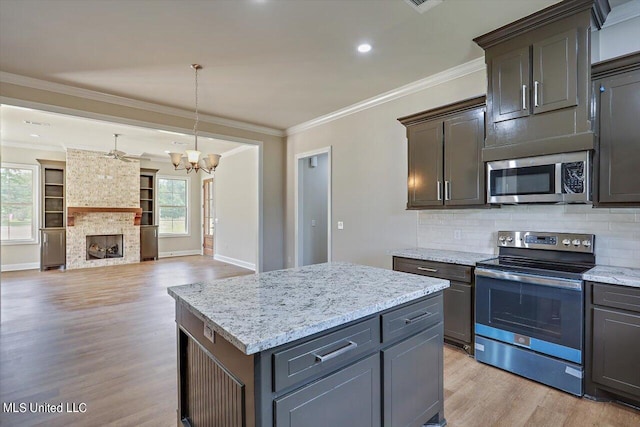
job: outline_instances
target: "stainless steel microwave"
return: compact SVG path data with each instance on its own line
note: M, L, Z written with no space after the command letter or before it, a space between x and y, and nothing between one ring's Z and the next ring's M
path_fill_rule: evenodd
M533 203L588 203L591 199L590 177L591 173L591 153L586 151L489 162L487 162L487 199L489 203L506 204Z

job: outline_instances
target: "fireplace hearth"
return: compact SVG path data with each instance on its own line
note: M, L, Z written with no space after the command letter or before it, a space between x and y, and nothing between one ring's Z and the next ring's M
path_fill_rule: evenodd
M95 260L109 258L123 258L123 234L116 234L114 235L86 235L86 260Z

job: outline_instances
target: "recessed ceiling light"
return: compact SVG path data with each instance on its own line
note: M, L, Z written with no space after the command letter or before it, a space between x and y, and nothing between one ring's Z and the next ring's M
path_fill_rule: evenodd
M172 152L170 150L166 150L164 151L166 154L170 154Z
M367 43L363 43L358 46L357 49L360 53L366 53L370 51L371 51L372 47L371 45Z
M174 135L186 136L185 134L177 132L163 130L159 130L157 131L162 133Z
M37 134L30 134L31 137L38 138L41 136Z

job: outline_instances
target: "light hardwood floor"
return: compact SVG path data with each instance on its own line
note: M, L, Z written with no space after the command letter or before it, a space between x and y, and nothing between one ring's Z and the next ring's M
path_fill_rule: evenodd
M174 305L165 288L170 286L250 273L246 270L203 257L195 256L166 259L127 266L65 271L35 271L2 273L2 323L0 327L0 402L86 403L86 412L73 414L0 414L0 426L175 426L177 401L176 396L176 363ZM445 413L449 426L640 426L640 412L623 406L580 399L476 362L458 350L445 347Z

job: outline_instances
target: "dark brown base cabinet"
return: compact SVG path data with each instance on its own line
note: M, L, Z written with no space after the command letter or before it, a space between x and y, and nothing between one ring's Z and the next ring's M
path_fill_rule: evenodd
M444 301L444 340L449 343L462 348L470 355L474 354L473 312L474 304L474 280L473 267L437 262L397 257L393 257L393 270L450 280L450 287L443 291Z
M66 228L48 228L46 229L41 229L40 262L40 271L55 267L65 267L66 263Z
M158 260L158 226L144 226L140 225L140 261L149 260Z
M640 406L640 288L629 287L587 282L587 358L585 390L586 395L605 400L614 399Z
M251 355L246 355L216 333L210 338L204 336L204 323L180 303L176 303L176 321L178 325L178 425L240 427L315 427L338 426L361 427L417 427L425 425L444 425L442 292L423 298L354 322L290 343ZM343 352L345 339L350 340L351 350ZM332 356L323 361L317 354Z

